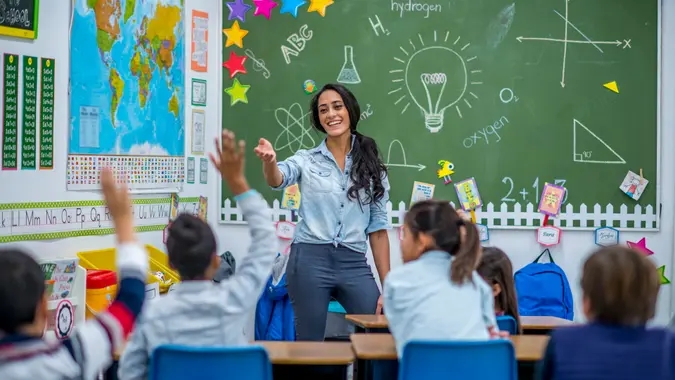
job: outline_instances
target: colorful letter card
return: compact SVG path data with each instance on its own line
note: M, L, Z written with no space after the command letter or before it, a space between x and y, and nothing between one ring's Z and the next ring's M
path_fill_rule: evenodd
M301 199L301 195L298 184L294 184L286 188L283 195L281 204L281 208L285 209L294 210L298 210L300 205Z
M549 183L545 183L538 208L538 212L540 212L548 216L554 217L558 216L566 191L564 187L556 185Z
M462 209L466 211L474 210L482 205L482 201L480 195L478 191L476 182L473 177L468 179L461 181L455 184L455 188L461 205Z
M436 186L432 184L415 181L413 187L410 204L413 204L420 201L431 199L433 198L434 191Z
M489 228L486 226L488 225L480 224L476 224L477 229L478 228L480 239L481 242L485 242L489 240Z

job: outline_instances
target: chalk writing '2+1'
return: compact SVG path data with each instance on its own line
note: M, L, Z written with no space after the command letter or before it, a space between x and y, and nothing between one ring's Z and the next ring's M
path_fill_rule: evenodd
M503 202L508 202L512 203L517 201L515 199L510 197L514 190L514 183L511 177L505 177L502 179L502 183L507 184L509 187L508 193L500 200ZM538 204L540 198L539 185L540 187L539 177L537 177L533 183L531 187L535 190L534 196L534 203ZM526 202L527 195L530 194L524 187L518 194L522 195L522 200ZM555 179L553 184L565 187L566 181L565 179ZM569 191L567 191L563 200L562 204L566 203Z

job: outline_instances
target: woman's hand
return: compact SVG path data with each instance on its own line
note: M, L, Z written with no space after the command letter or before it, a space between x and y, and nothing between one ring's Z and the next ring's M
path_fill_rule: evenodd
M258 146L254 150L255 154L265 163L272 163L276 161L276 153L271 143L267 140L263 138L260 138Z

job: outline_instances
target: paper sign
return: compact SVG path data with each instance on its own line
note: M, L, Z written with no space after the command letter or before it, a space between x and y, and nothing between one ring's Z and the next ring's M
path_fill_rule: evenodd
M298 184L294 184L286 188L283 195L281 204L281 208L285 209L294 210L298 210L300 206L301 199L301 195Z
M404 240L404 229L402 225L398 230L399 240L402 241Z
M474 210L482 205L482 201L480 195L478 191L476 182L473 177L455 184L455 187L462 209L466 211Z
M537 228L537 242L542 245L547 246L552 246L556 245L560 243L561 233L562 232L558 227L552 226L547 226L543 227Z
M56 308L55 313L55 317L54 330L57 338L61 340L68 338L73 330L74 324L74 308L72 303L68 300L64 300L60 301Z
M177 193L172 193L170 199L170 213L169 220L172 221L176 218L178 214L179 198Z
M296 225L294 223L287 221L280 221L276 223L276 235L280 238L284 240L292 240L294 235Z
M198 217L204 221L206 222L207 220L207 207L208 203L206 197L200 196L199 199L199 206Z
M205 107L207 100L207 80L196 79L192 78L192 97L191 102L193 106L198 106Z
M595 230L595 244L602 246L608 246L617 245L619 242L619 232L617 229L610 227L600 227Z
M566 191L564 187L556 185L549 183L545 183L540 200L538 208L538 212L542 213L549 216L554 217L558 216Z
M436 186L432 184L415 181L413 187L410 204L413 204L420 201L428 200L433 198L434 191Z
M637 201L641 196L645 189L649 181L641 177L637 174L629 170L628 172L619 188L623 192L631 198Z
M64 259L52 260L40 263L41 268L45 276L46 289L45 292L49 300L56 300L68 298L72 296L72 289L74 285L76 277L76 269L80 260L76 258L74 259Z
M480 239L481 242L484 242L489 240L489 230L487 226L482 224L476 224L477 229L478 228Z
M192 10L192 33L191 56L191 70L199 72L207 72L208 66L208 20L209 16L208 13L196 10Z

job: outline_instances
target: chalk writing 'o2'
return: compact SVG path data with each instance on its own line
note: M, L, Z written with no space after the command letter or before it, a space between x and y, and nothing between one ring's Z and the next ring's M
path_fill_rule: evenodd
M306 24L301 26L298 33L294 33L289 36L286 40L290 46L282 45L281 49L284 59L287 64L290 64L291 60L291 56L298 56L300 52L304 50L307 41L311 40L313 33Z

